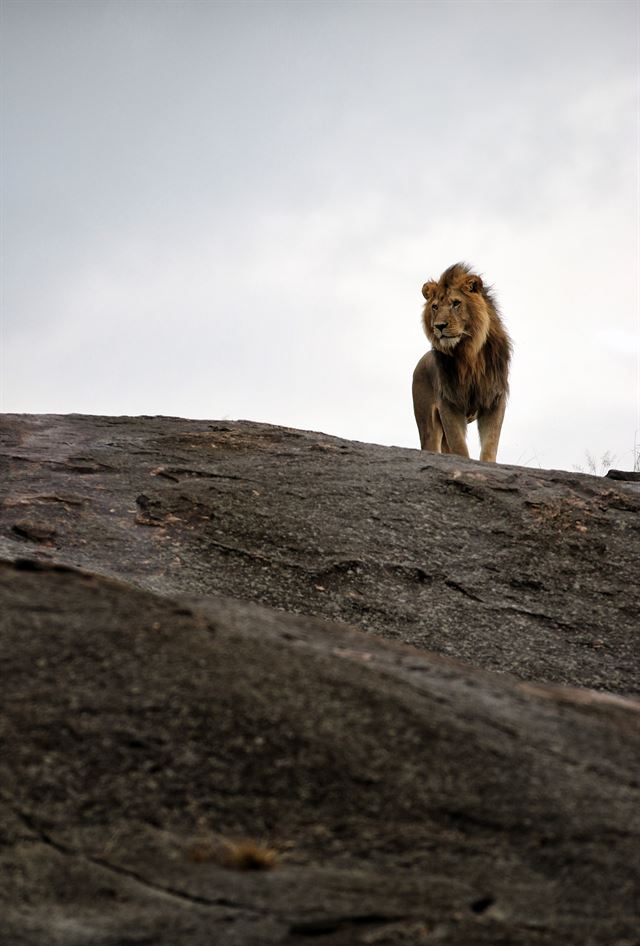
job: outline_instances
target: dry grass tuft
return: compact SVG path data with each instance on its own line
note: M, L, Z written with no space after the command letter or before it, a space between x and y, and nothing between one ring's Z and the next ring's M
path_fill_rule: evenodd
M222 864L230 869L245 871L250 870L272 870L278 863L278 852L273 848L260 842L250 839L245 839L237 842L224 841L225 856Z
M245 839L234 841L227 839L220 839L219 841L203 840L193 842L187 850L187 858L194 863L201 863L210 862L231 870L244 871L273 870L278 864L278 852L267 844L251 839Z

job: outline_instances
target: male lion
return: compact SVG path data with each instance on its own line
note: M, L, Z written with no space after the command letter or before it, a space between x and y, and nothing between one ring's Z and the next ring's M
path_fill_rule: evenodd
M413 374L413 396L414 410L420 436L421 449L469 456L466 440L467 424L477 419L481 446L480 460L495 461L508 393L508 375L511 350L511 343L489 291L465 263L456 263L448 268L437 282L432 280L424 284L421 292L426 300L423 312L424 330L433 347L419 361Z

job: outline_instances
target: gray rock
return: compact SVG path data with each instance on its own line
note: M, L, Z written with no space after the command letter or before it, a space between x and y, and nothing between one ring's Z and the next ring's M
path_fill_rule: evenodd
M0 591L0 639L3 658L0 773L0 943L10 946L232 946L385 944L637 946L640 926L639 722L637 632L638 495L634 485L575 475L487 465L253 424L145 418L3 417ZM240 870L241 861L222 855L245 837L278 856L274 870ZM37 536L14 530L18 522L38 523Z
M256 424L155 418L11 416L2 417L1 490L7 495L0 511L0 552L9 558L33 556L95 570L165 594L227 595L290 611L344 621L365 630L520 677L638 695L638 656L640 497L635 484L584 475L503 466L410 450L355 443L318 434ZM26 520L39 523L39 537L17 533L15 527Z

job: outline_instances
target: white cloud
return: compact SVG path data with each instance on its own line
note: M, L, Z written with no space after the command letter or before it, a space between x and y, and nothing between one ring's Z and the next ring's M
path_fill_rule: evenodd
M426 344L420 330L421 284L459 258L468 259L493 283L515 344L511 402L503 438L502 460L571 468L586 451L625 453L637 426L638 298L636 53L630 4L362 4L34 3L10 5L9 150L5 223L4 410L148 413L243 417L318 429L358 439L417 445L409 391L412 368Z

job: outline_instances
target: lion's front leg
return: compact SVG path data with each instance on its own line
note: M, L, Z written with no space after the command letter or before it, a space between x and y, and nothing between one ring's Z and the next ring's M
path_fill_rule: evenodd
M481 412L478 417L478 425L481 448L480 461L496 462L496 459L500 435L505 412L506 402L504 397L500 397L499 401L492 409L485 412Z
M419 432L421 449L440 453L443 437L443 431L437 407L437 373L433 360L433 352L428 352L419 361L414 372L412 389L413 397L414 412Z
M465 414L446 401L441 400L438 404L438 409L449 453L465 457L469 457L466 440L467 422Z

